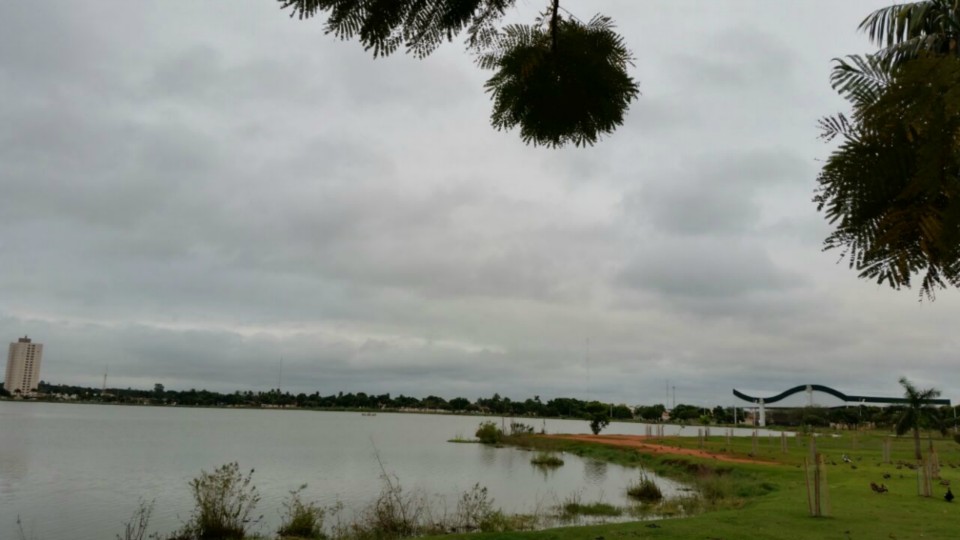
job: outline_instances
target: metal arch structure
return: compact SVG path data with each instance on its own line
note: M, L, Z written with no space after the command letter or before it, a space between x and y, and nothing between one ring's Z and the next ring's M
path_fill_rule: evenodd
M831 395L846 403L867 404L867 403L892 405L909 403L908 399L901 397L886 397L870 396L848 395L827 386L816 384L809 384L805 385L799 385L771 397L760 397L750 396L733 388L733 394L739 398L759 406L760 417L758 422L761 426L765 425L765 409L767 405L776 403L792 395L803 392L808 394L808 403L812 404L812 392L817 391ZM944 405L949 406L951 403L949 399L929 399L924 402L929 405Z

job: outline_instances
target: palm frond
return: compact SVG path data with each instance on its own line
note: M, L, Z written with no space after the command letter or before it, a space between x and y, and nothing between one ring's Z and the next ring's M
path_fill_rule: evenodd
M890 85L892 75L888 65L881 59L874 55L861 56L857 55L851 55L844 58L834 58L835 65L830 78L832 87L856 107L862 107L876 102L884 88Z
M954 0L925 0L904 4L894 5L874 11L863 20L859 27L881 50L876 54L886 62L895 65L907 60L915 58L924 52L931 52L939 54L960 54L956 43L960 35L960 4Z

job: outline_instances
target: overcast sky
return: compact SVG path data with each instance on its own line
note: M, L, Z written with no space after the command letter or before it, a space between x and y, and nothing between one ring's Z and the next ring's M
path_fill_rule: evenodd
M798 384L821 383L849 393L900 395L900 375L957 399L960 295L952 289L920 303L917 290L896 291L859 279L837 252L820 251L829 228L811 200L819 167L831 148L818 139L817 118L845 109L829 85L830 58L872 50L857 26L864 16L890 0L788 1L569 0L561 4L583 20L600 11L613 17L635 55L642 96L632 106L624 126L592 148L547 149L524 146L517 133L492 130L485 78L458 41L422 61L400 55L374 61L358 44L323 35L322 20L292 20L271 1L60 1L0 3L0 338L11 341L27 333L45 346L42 380L98 386L108 365L111 386L264 390L277 386L281 361L284 391L359 391L427 396L573 397L638 404L664 402L666 385L676 386L677 402L733 405L732 387L764 396ZM520 0L509 18L530 22L545 2Z

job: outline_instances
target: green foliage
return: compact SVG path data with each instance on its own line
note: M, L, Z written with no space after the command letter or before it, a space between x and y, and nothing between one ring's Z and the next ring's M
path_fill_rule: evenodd
M478 65L496 71L484 86L494 101L491 123L499 130L520 127L521 138L528 144L556 147L571 143L577 146L593 144L622 124L625 111L639 93L638 85L627 73L632 57L609 17L597 15L585 24L573 17L566 19L559 15L559 0L553 0L551 8L531 25L508 25L500 30L499 23L516 0L278 0L282 9L291 9L291 15L304 20L327 12L326 31L342 39L357 39L377 57L391 54L402 48L420 58L427 56L441 44L466 30L468 47L478 54Z
M330 11L325 27L327 31L342 39L351 39L356 37L367 50L372 50L374 57L385 56L395 52L402 47L409 53L421 58L431 54L442 42L449 41L463 30L467 30L469 44L475 47L485 43L496 30L494 25L502 18L505 12L517 0L278 0L282 9L291 8L291 15L302 19L314 17L320 12Z
M697 406L682 403L674 406L670 411L670 417L671 421L687 422L699 420L702 412L701 408Z
M862 277L897 288L910 285L912 274L925 272L920 291L931 297L935 288L960 285L960 57L915 59L886 74L879 70L877 60L841 62L842 75L835 74L835 85L848 94L855 107L851 120L841 115L822 121L824 138L842 137L840 147L830 156L818 179L820 185L815 201L837 230L826 239L826 249L840 248Z
M531 464L543 467L558 467L564 465L564 460L561 458L551 453L540 452L531 459Z
M642 473L637 482L631 482L627 488L627 495L631 498L641 501L648 502L663 500L663 495L658 485L649 477Z
M401 538L419 535L434 531L427 529L422 519L428 508L426 499L422 494L414 492L408 493L404 491L398 479L385 473L382 475L383 487L378 497L373 504L360 513L360 518L353 523L350 528L352 538L360 539Z
M484 526L491 527L490 521L494 516L493 501L489 496L487 487L481 487L478 482L468 491L463 493L458 501L456 515L457 525L459 529L468 531L473 530L484 530Z
M585 411L590 421L590 428L594 435L598 435L610 422L609 411L609 407L605 404L595 401L590 403L586 406Z
M503 438L503 433L499 427L492 421L481 422L475 435L480 442L486 444L497 444L501 442Z
M578 501L565 502L561 507L562 517L568 518L579 515L590 516L616 517L622 515L622 509L608 503L599 502L591 503L581 503Z
M958 53L958 38L960 38L960 5L954 0L923 0L904 4L897 4L874 11L860 24L860 30L867 32L871 40L882 48L878 54L879 58L886 64L894 65L917 57L926 52L931 52L944 55Z
M635 412L636 416L645 421L660 421L664 412L666 411L666 407L661 404L650 406L639 406L635 408Z
M520 137L527 143L557 147L572 143L578 146L595 144L601 135L610 133L623 122L623 115L629 105L639 94L638 84L626 73L632 58L621 37L613 31L613 23L609 18L597 15L586 24L573 20L559 20L554 27L518 25L507 25L495 49L480 56L478 63L482 68L496 70L484 86L492 96L495 105L490 121L499 130L520 126Z
M605 415L598 415L591 419L590 424L590 429L594 435L598 435L610 422L609 417Z
M633 411L627 406L623 404L619 404L614 406L612 410L612 416L614 419L629 420L633 418Z
M290 492L289 497L283 504L285 511L281 525L277 532L280 538L319 540L325 538L323 531L323 524L325 513L324 509L311 502L304 502L299 494L307 487L305 483L296 490Z
M818 178L819 186L814 200L836 230L825 240L825 249L838 249L862 278L871 279L897 289L910 286L912 276L922 274L921 293L932 299L935 289L960 285L960 72L957 39L960 34L960 9L955 1L929 0L877 10L860 25L882 49L872 55L837 59L831 78L832 86L854 107L850 117L841 114L823 119L820 123L824 140L840 139L840 144L827 161Z
M253 469L245 476L240 472L238 464L233 462L221 466L211 473L201 470L201 475L189 482L196 507L191 518L177 538L195 540L242 540L248 529L263 516L255 517L253 513L260 498L255 486L251 484Z
M510 424L510 436L522 436L534 434L534 430L533 426L519 422L512 421Z

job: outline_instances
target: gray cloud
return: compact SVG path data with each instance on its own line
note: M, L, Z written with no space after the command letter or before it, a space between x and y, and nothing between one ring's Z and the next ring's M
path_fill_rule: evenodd
M619 130L593 149L526 148L514 134L490 129L485 77L455 43L422 62L402 56L374 61L359 45L325 36L320 21L293 21L269 3L245 5L175 2L139 7L116 1L0 5L0 336L31 335L47 345L43 379L97 386L106 365L117 384L147 387L158 381L172 388L265 389L275 385L281 356L287 385L293 391L365 391L414 394L596 397L633 403L659 401L667 379L687 402L729 403L732 386L774 391L796 384L826 381L850 391L894 392L901 373L956 393L942 378L956 345L952 326L960 308L954 290L930 304L861 281L818 247L828 229L810 201L819 158L828 151L816 138L816 119L842 106L827 81L830 58L867 49L854 27L878 2L789 5L767 2L688 4L623 0L575 8L611 14L634 51L643 93ZM521 6L510 17L533 18L537 9Z

